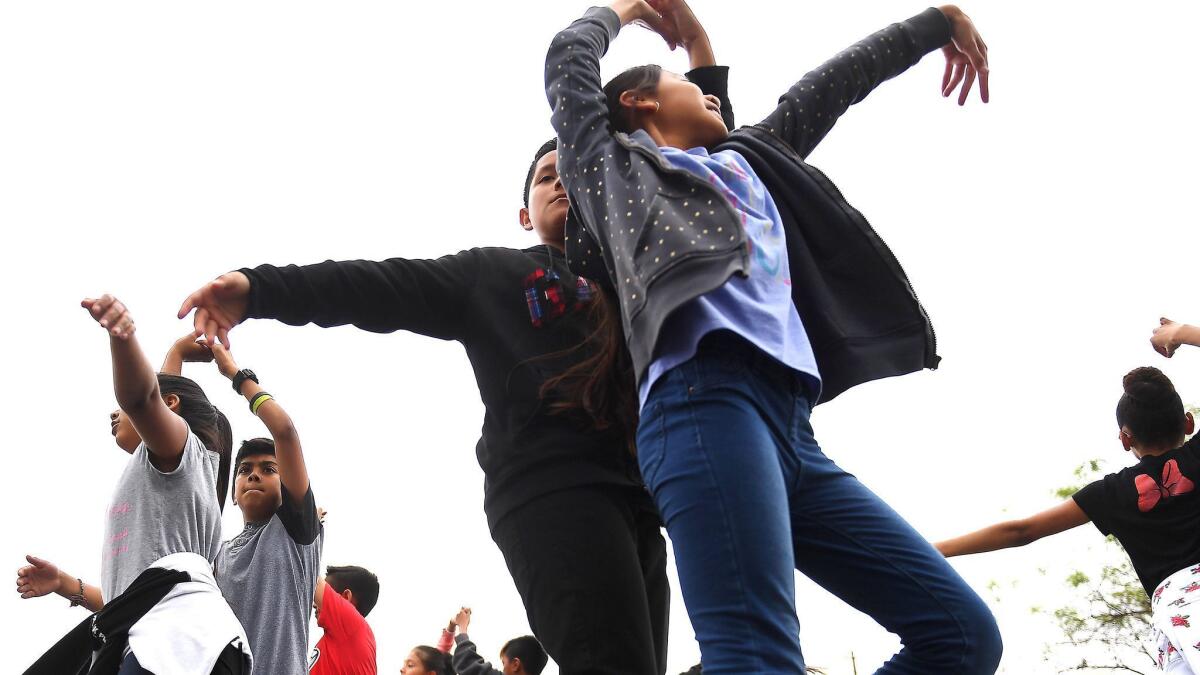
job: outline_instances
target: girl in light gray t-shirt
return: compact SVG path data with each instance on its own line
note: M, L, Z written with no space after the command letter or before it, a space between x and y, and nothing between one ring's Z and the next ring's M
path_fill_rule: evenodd
M18 571L18 588L24 599L55 592L95 612L122 595L152 568L188 574L185 581L176 583L129 629L120 672L150 672L165 675L209 675L218 662L233 663L249 674L250 655L245 634L216 585L211 566L221 542L220 520L228 478L231 435L225 417L214 408L198 385L179 375L155 373L137 343L132 320L123 304L107 295L97 300L87 299L82 304L109 334L115 391L119 409L110 414L110 429L117 446L131 455L115 489L105 515L105 535L99 587L88 585L40 559L29 556L30 565Z

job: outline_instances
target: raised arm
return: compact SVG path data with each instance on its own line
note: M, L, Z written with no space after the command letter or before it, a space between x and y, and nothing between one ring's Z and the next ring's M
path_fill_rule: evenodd
M1151 344L1157 352L1167 358L1171 358L1179 347L1185 345L1200 346L1200 328L1187 324L1178 323L1162 316L1159 326L1154 329L1151 339Z
M458 675L504 675L497 670L479 654L476 646L469 638L468 633L471 616L470 608L463 607L456 616L454 622L458 629L458 635L454 638L455 646L452 661Z
M734 130L735 120L728 94L728 66L718 66L712 46L706 31L685 0L652 0L650 4L661 13L664 25L670 30L665 34L660 33L671 49L681 45L688 53L690 70L686 75L688 80L699 86L704 94L716 96L720 100L721 114L727 129Z
M412 260L397 258L381 261L330 261L304 266L291 265L280 267L265 265L224 274L187 296L178 313L181 319L194 310L195 335L205 334L209 345L218 340L229 347L228 332L247 318L273 319L292 325L316 324L325 327L350 324L377 333L407 330L443 339L459 339L465 334L470 321L464 310L474 290L479 266L478 251L467 251L433 260Z
M281 483L293 500L294 505L302 505L309 488L309 478L298 433L290 417L278 402L268 395L258 396L265 391L256 381L247 378L242 381L239 392L251 405L253 411L266 427L275 444L275 452ZM218 342L211 347L220 372L232 381L235 376L241 370L228 350Z
M965 535L937 543L936 547L944 556L949 557L992 551L1005 548L1023 546L1045 537L1085 524L1090 520L1074 499L1068 499L1057 506L1024 519L1001 522Z
M882 83L906 71L929 52L943 48L947 59L947 69L941 86L945 95L967 76L960 99L962 104L978 73L982 99L988 100L986 47L970 19L955 6L948 5L941 8L931 8L905 21L894 24L856 43L808 73L782 96L776 109L757 126L767 129L789 145L803 157L807 156L833 127L838 118Z
M57 594L71 601L71 606L81 606L95 613L104 607L104 603L100 589L66 573L50 562L27 554L26 559L29 564L19 569L17 573L17 591L23 600L53 593Z
M212 352L204 342L198 342L194 333L188 333L177 340L168 351L165 357L160 372L165 374L182 375L183 362L197 362L204 363L211 362L213 358Z
M114 390L119 406L127 416L149 451L152 464L161 471L170 472L179 466L188 433L187 423L172 411L161 396L157 375L141 349L135 336L135 325L126 307L113 296L107 294L97 299L84 299L81 304L108 333L112 360Z

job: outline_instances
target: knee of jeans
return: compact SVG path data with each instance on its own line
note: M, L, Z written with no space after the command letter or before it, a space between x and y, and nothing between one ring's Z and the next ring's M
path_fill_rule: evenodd
M1003 651L1003 643L998 624L992 612L981 599L976 596L957 616L963 636L961 642L962 651L960 665L953 672L969 675L992 675L998 669Z
M1003 651L1003 642L998 623L990 610L980 599L978 610L962 618L969 634L971 643L969 664L971 667L968 672L992 675L998 669Z
M927 672L961 675L992 675L998 669L1003 650L1002 638L995 617L983 601L972 593L973 597L969 601L965 601L943 626L937 637L932 636L920 646L910 644L916 657L922 661Z

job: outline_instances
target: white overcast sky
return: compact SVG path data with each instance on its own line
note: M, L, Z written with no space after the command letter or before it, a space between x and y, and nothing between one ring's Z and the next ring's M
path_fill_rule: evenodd
M72 2L0 2L0 213L6 384L0 396L8 468L0 474L9 524L0 559L12 571L32 552L90 580L98 576L103 510L125 459L109 438L107 415L113 407L106 338L77 305L82 297L111 291L129 304L153 361L190 326L173 316L186 293L220 272L247 265L355 258L431 257L479 245L528 246L535 240L517 226L521 185L532 151L551 134L542 86L543 55L553 34L586 10L587 2ZM851 110L809 159L827 172L897 252L936 324L943 368L859 387L817 411L814 424L825 451L876 490L932 540L1050 505L1074 466L1092 457L1125 463L1112 416L1123 372L1144 363L1163 367L1190 402L1200 402L1200 353L1160 360L1146 341L1160 314L1200 322L1193 291L1197 137L1194 72L1196 3L979 1L965 6L992 49L992 104L960 107L938 96L943 61L937 52ZM482 476L473 454L483 412L462 347L422 337L253 322L234 331L234 353L290 411L302 435L317 500L329 510L325 563L367 565L383 580L381 600L373 615L381 672L394 674L412 645L433 642L459 604L475 606L472 635L488 655L527 628L523 610L482 514ZM731 94L740 123L757 122L790 83L842 47L925 6L888 0L813 3L693 0L721 63L731 65ZM1052 672L1041 656L1054 627L1028 610L1070 600L1062 579L1070 565L1094 565L1101 538L1091 526L1023 549L954 562L993 605L1007 640L1004 673ZM834 673L850 673L850 653L868 673L896 648L895 638L805 581L797 599L807 660ZM4 671L22 669L84 615L59 598L22 601L10 590L0 598ZM651 60L682 72L687 62L643 30L622 34L604 64L605 76ZM264 431L212 367L189 369L231 418L237 441ZM698 650L676 587L672 614L670 673L697 662ZM240 513L226 508L225 537L240 530Z

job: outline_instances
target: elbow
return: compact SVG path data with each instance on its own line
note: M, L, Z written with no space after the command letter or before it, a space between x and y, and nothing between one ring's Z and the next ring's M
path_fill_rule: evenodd
M271 431L273 439L277 445L296 445L299 441L299 433L289 417L273 427Z
M1007 525L1008 533L1008 537L1011 547L1018 547L1027 545L1041 538L1034 530L1031 524L1023 519L1016 521L1012 521Z
M118 407L128 415L132 416L136 416L140 413L149 410L155 400L161 398L160 390L156 385L144 391L134 392L122 391L118 390L116 395Z

